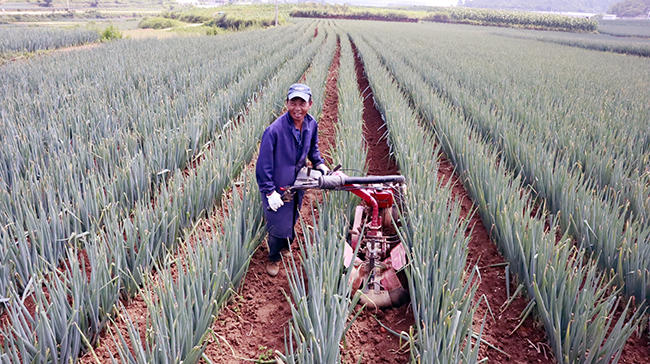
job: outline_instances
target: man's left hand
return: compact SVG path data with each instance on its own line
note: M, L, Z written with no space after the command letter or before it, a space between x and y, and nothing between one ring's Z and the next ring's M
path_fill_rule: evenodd
M320 164L315 167L315 168L323 173L323 175L327 175L330 173L330 169L323 163Z

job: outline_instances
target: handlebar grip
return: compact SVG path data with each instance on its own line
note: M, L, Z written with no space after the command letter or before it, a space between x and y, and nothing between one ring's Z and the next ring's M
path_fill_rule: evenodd
M318 184L320 189L335 189L335 188L343 186L345 184L345 180L343 176L337 175L324 175L319 178Z

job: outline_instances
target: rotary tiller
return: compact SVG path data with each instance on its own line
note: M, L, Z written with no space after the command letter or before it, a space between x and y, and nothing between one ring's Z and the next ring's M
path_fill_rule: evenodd
M405 250L399 238L396 228L399 218L396 204L405 191L404 177L400 175L352 177L343 173L338 165L329 175L322 175L320 171L307 168L302 169L293 185L284 188L284 200L290 200L295 190L304 189L342 190L352 192L364 201L355 208L355 213L348 236L345 253L345 265L349 270L352 265L352 284L353 292L362 288L361 303L376 308L398 307L409 301L408 286L403 269L407 263ZM353 254L357 249L357 256Z

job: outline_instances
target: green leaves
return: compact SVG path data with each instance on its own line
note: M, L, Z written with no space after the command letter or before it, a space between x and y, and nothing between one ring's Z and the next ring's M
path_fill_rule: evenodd
M256 185L252 182L252 172L245 176L241 192L233 185L232 200L227 203L228 214L220 226L212 225L210 230L217 233L211 237L199 236L193 245L183 244L178 258L171 250L163 263L157 266L158 277L155 281L148 273L144 280L143 293L148 311L147 333L145 341L141 339L139 326L129 320L129 345L119 330L119 357L122 362L141 363L156 363L175 362L196 363L201 357L210 328L218 311L232 295L246 272L250 259L262 236L263 229L261 201ZM189 229L186 234L191 235L195 230ZM128 348L133 348L134 356Z
M587 237L594 243L577 245L579 248L596 249L595 241L621 241L621 237L640 242L647 240L647 234L629 224L625 233L619 228L625 219L618 213L603 213L614 209L607 206L608 194L594 195L594 182L585 177L587 187L580 187L582 181L574 179L574 170L562 163L563 150L553 150L554 139L542 138L535 133L550 129L532 109L524 116L503 115L499 109L502 95L520 80L514 77L509 85L500 86L498 78L491 85L480 81L492 77L480 65L491 64L480 58L479 65L459 64L467 57L446 58L457 50L466 49L455 42L474 42L459 35L446 44L445 51L430 52L431 42L420 42L422 27L412 29L418 32L405 49L391 51L387 44L395 41L389 30L358 30L379 53L382 61L419 111L431 124L446 153L462 174L469 193L478 205L478 211L485 225L490 227L491 235L508 261L510 268L526 286L539 311L558 362L575 363L591 360L616 361L624 344L639 323L639 311L629 319L615 320L611 315L618 292L608 290L610 285L596 267L596 261L584 259L584 254L573 248L566 234L556 243L558 221L573 234L576 226L585 226L585 233L575 235ZM541 180L552 181L553 193L547 202L552 205L556 201L570 202L571 209L562 211L559 218L551 218L549 231L541 211L531 217L534 190L526 188L525 181L532 182L540 195L544 196ZM601 260L622 260L624 264L645 259L639 250L633 258L627 248L623 254L601 254ZM631 279L643 276L640 268L621 275ZM506 62L506 58L500 58L491 51L483 55L496 62ZM607 335L607 327L617 327L616 333ZM523 89L516 98L525 98L527 94ZM477 43L472 50L481 52L482 46ZM567 141L575 137L575 133L564 135ZM583 217L585 222L576 221L577 216ZM513 73L516 68L510 67L507 72ZM539 99L545 94L533 94ZM580 167L588 163L581 159ZM614 243L614 253L620 247ZM384 85L393 81L385 78ZM405 33L409 27L401 27ZM527 120L528 115L537 116ZM392 101L388 105L395 107Z
M284 362L307 363L340 363L340 343L354 319L347 319L358 302L358 296L351 297L350 277L352 270L344 270L344 254L349 223L347 219L359 199L345 192L334 192L324 195L324 202L317 207L319 220L316 226L309 226L303 220L304 243L300 244L302 270L293 259L286 263L293 302L287 296L292 308L292 320L288 336L285 340L286 355L282 355ZM365 161L365 152L358 137L361 132L361 119L362 103L357 86L351 47L349 41L340 31L335 32L329 27L324 27L328 40L312 65L307 79L315 80L308 85L325 85L337 39L341 40L341 51L338 87L347 91L350 98L344 99L339 93L339 118L336 127L336 150L331 153L335 165L340 163L346 168L363 168Z
M451 197L451 187L442 185L437 176L440 146L435 144L424 126L418 125L418 117L381 62L380 57L388 52L376 52L364 39L367 35L362 30L351 33L360 53L378 106L387 123L391 144L402 173L406 178L408 192L404 198L405 203L401 219L401 237L409 254L409 264L406 270L417 332L411 343L411 361L419 363L471 363L477 361L478 347L472 341L472 321L475 308L472 303L476 290L473 273L466 275L465 268L469 236L465 237L469 219L460 220L460 204L448 201Z
M57 59L44 60L47 70L36 75L18 67L2 74L4 84L13 86L1 89L7 103L1 105L2 135L11 135L1 153L0 187L2 258L8 262L4 290L13 301L23 293L28 296L33 276L47 275L66 255L66 249L84 247L99 252L91 271L97 279L65 281L64 289L92 292L87 315L90 325L78 324L79 339L60 343L61 356L74 361L80 350L102 329L118 298L118 292L131 298L149 278L149 273L154 265L161 267L167 252L174 249L182 237L182 231L210 211L249 161L264 129L279 110L277 100L283 100L287 87L302 75L325 37L314 39L306 22L293 28L292 38L281 36L286 28L255 35L251 32L231 37L203 39L198 42L222 43L223 47L191 47L194 57L189 57L182 43L173 42L149 48L143 43L114 43L85 54L94 60L70 57L64 65L51 66ZM69 319L73 323L78 311L85 308L86 301L72 300L79 307L53 317L46 315L33 316L18 306L19 314L10 316L11 326L19 327L26 320L44 328L43 334L16 337L9 331L3 332L6 352L22 345L37 353L51 347L48 327ZM189 358L199 358L200 349L170 335L181 327L172 325L173 315L165 314L156 324L169 340L159 344ZM216 267L230 273L220 288L225 292L243 276L250 253L246 249L229 252L238 257ZM243 203L247 227L234 227L233 235L247 233L255 223L261 224L261 213L258 201L255 213ZM39 95L30 88L40 89L45 84L72 90L63 102L53 103L51 98L56 92ZM248 37L269 45L269 39L277 40L274 51L259 55L239 42L256 46ZM214 313L212 302L199 306L204 314L197 314L196 327L208 324ZM39 100L28 104L36 107L18 113L16 100L28 97ZM181 289L173 291L177 295L168 301L178 305L191 296ZM115 65L103 62L113 56L123 62L119 72L103 71ZM197 159L202 158L199 166L184 174L180 169ZM96 74L84 74L85 67L73 68L76 61L95 68ZM224 62L220 67L215 51L223 57L235 57L238 62ZM147 53L153 62L138 66L138 56ZM160 46L167 49L166 57L176 58L176 63L159 58ZM108 54L101 53L111 46L125 51ZM42 288L32 284L34 295L42 294ZM156 61L164 61L169 66L156 69ZM151 310L161 308L151 296ZM154 346L142 344L141 354ZM242 74L241 68L253 67L253 71ZM193 315L186 310L177 313L189 317ZM257 244L255 238L248 238L247 244ZM18 356L8 357L10 362L18 362ZM25 75L25 84L14 83ZM50 302L44 297L41 304L46 307ZM202 68L203 61L212 67ZM121 84L122 75L129 81ZM24 115L38 116L31 120Z

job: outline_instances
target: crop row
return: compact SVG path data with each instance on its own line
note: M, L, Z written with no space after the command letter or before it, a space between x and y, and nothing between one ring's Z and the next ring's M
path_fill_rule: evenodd
M540 34L537 32L533 32L521 30L517 30L510 32L504 29L500 29L495 34L513 38L529 39L575 47L606 52L611 52L646 57L650 57L650 39L626 38L603 34L576 34L566 33Z
M40 60L24 65L7 68L3 76L3 103L0 112L3 122L3 139L0 200L2 207L2 257L21 255L20 259L11 257L14 274L3 276L3 287L13 283L5 281L11 277L20 293L33 274L48 264L56 264L64 254L66 244L73 238L101 229L109 216L128 217L137 201L148 201L160 183L202 155L218 137L236 123L238 114L288 58L300 43L267 57L257 54L252 47L239 47L237 37L225 37L216 55L207 45L191 44L209 50L203 54L185 46L186 42L166 42L167 52L159 54L157 42L121 42L102 49ZM237 62L218 62L234 53L242 59ZM275 35L263 33L256 38L267 43ZM306 32L297 32L304 43L313 38ZM291 40L281 36L280 46L286 46ZM140 63L137 54L150 60L146 65ZM84 64L94 64L93 72ZM249 66L254 70L241 74ZM240 40L256 37L249 34Z
M122 217L110 209L105 212L106 218L101 230L88 232L72 244L66 261L69 266L65 274L43 271L31 278L21 296L11 291L8 313L11 325L3 330L4 341L3 360L17 362L31 358L40 362L74 360L82 349L94 342L113 312L120 294L129 296L137 292L140 284L147 281L147 271L176 244L182 230L187 228L221 199L223 192L252 156L253 148L287 87L303 73L314 54L321 47L323 37L313 39L313 29L309 25L299 28L307 31L296 35L309 34L311 41L293 56L293 62L284 62L284 68L263 89L265 95L249 108L243 121L247 126L225 129L205 152L204 161L188 176L174 172L165 185L161 186L153 202L140 200L129 217ZM88 274L76 261L75 245L81 241L93 267ZM39 315L33 317L25 307L24 297L35 300L38 307L42 307ZM49 295L43 295L43 284L48 288Z
M144 295L150 318L144 329L156 333L144 341L140 339L141 328L134 322L128 322L128 340L120 334L120 344L119 348L120 362L127 363L165 362L179 360L190 363L199 361L204 350L209 329L221 307L231 295L246 271L252 254L262 237L262 207L257 187L252 181L252 173L247 173L242 197L234 190L233 204L227 206L227 218L211 231L224 230L223 234L205 238L199 237L199 241L191 246L185 245L182 251L187 260L168 257L161 269L156 283L148 276L144 278L149 284L144 286ZM297 62L287 62L280 73L263 90L263 94L248 111L247 123L235 130L252 129L241 133L252 135L243 144L230 140L230 145L237 144L235 148L251 150L255 148L263 131L275 114L279 113L282 104L277 102L284 97L289 84L296 81L307 68L316 53L327 53L328 47L322 43L323 36L295 55ZM251 155L233 164L241 166L250 160ZM181 261L178 279L173 279L173 272ZM217 159L221 152L210 156ZM201 241L206 242L207 249L202 246ZM187 233L193 233L194 229L188 228ZM187 332L195 333L188 337Z
M100 34L95 30L81 28L67 29L46 28L40 27L11 27L5 26L0 28L0 58L5 54L21 52L34 52L40 50L48 50L97 42L100 38Z
M516 43L517 51L510 45L488 35L477 40L470 40L468 33L461 31L450 33L457 35L454 41L475 49L476 57L461 57L459 53L446 55L461 46L456 43L440 42L435 50L425 50L426 45L419 42L412 43L413 50L427 61L418 61L422 73L442 94L464 110L478 125L490 119L499 121L502 129L513 125L519 127L525 137L536 140L525 144L536 144L557 154L555 164L574 166L581 179L593 182L596 189L613 189L614 194L621 194L630 202L633 213L645 220L650 207L647 190L648 178L647 173L650 143L648 136L646 93L636 90L644 90L648 79L647 60L577 50L560 53L561 61L551 54L559 52L557 46L551 45L544 46L523 41ZM478 43L496 47L500 51L492 53ZM600 74L604 77L592 78L592 74ZM511 52L506 58L504 52ZM529 52L534 47L535 53Z
M650 38L650 22L646 19L639 19L635 20L629 19L619 19L615 20L600 20L598 31L602 34L607 34L619 37L627 37Z
M381 49L382 61L426 120L431 121L431 125L447 154L464 177L468 190L478 206L478 210L485 225L491 226L492 236L508 261L510 270L516 274L526 287L531 299L531 306L536 305L557 361L563 363L600 360L608 361L619 357L623 345L638 323L639 312L625 324L622 318L615 323L611 313L616 309L615 292L609 292L608 288L612 281L605 280L603 275L598 273L595 264L589 261L583 262L583 254L574 249L566 235L556 244L555 239L557 226L552 220L550 231L545 228L546 220L531 216L532 207L529 192L522 194L521 179L508 171L505 163L499 163L499 155L490 144L485 144L451 102L440 98L436 89L431 86L421 74L421 69L410 65L405 59L412 59L407 50L390 50L384 46L389 37L375 30L371 33L366 31L365 35L376 49ZM607 327L614 327L614 333L607 335Z
M236 290L247 271L252 254L257 248L263 236L263 215L260 198L253 174L249 172L237 183L232 185L232 199L222 205L228 212L222 221L209 223L211 235L197 234L195 229L188 227L185 231L185 238L178 251L169 255L160 263L156 265L157 276L146 274L143 279L142 295L147 306L147 322L137 321L138 317L131 317L121 305L122 317L126 318L128 336L117 330L117 334L110 333L117 344L117 361L121 363L163 363L174 362L197 363L202 356L210 329L219 311Z
M352 19L409 22L427 21L479 25L498 26L579 32L595 32L598 27L598 22L594 20L555 14L545 14L529 12L455 7L419 7L420 10L406 10L397 8L393 9L389 8L382 9L363 7L352 7L347 5L307 3L298 5L291 10L290 15L295 17Z
M410 253L407 273L416 329L416 334L411 343L411 363L464 362L477 362L479 345L472 341L472 323L475 307L472 301L477 288L474 282L474 269L465 272L469 237L464 235L469 220L461 221L459 203L450 202L451 187L440 182L437 177L439 148L418 124L418 118L381 64L377 53L366 43L358 29L353 29L349 31L357 47L372 89L378 109L386 120L391 146L402 173L406 178L408 193L405 197L401 234Z
M551 213L557 214L561 227L577 240L579 246L594 254L603 270L618 273L618 285L624 284L625 293L637 297L638 303L647 300L650 289L650 231L648 217L650 212L649 181L650 142L648 135L646 94L637 91L633 85L647 83L647 68L636 73L620 69L617 74L621 79L608 78L598 82L569 74L585 75L593 71L567 61L567 70L548 66L541 77L535 76L520 63L520 67L507 67L508 60L519 62L528 57L522 53L512 53L506 58L492 56L492 62L508 70L507 75L495 69L465 58L462 64L464 72L457 72L458 60L452 63L438 52L432 52L423 45L410 44L411 57L403 57L436 92L461 110L474 129L497 146L509 168L522 176L545 202ZM621 60L618 56L615 62L624 62L634 70L648 62L635 58ZM608 56L596 53L594 62L607 62L604 67L614 67L614 62ZM434 64L437 72L429 72ZM546 79L541 85L539 78Z
M598 26L598 22L594 20L555 14L547 14L528 12L511 11L488 9L467 8L459 7L449 7L444 10L449 12L451 18L454 22L481 25L502 25L518 27L550 29L577 32L592 32L597 30Z

